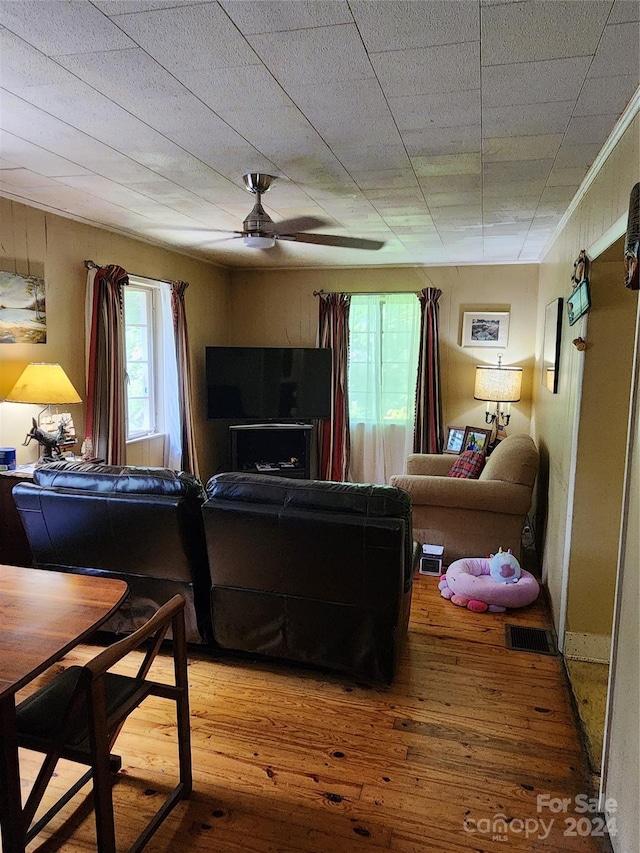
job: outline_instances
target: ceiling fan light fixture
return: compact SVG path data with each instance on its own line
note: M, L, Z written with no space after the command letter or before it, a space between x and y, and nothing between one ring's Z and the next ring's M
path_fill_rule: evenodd
M275 237L271 235L264 236L248 234L244 236L244 245L251 248L259 248L266 249L273 248L275 244Z

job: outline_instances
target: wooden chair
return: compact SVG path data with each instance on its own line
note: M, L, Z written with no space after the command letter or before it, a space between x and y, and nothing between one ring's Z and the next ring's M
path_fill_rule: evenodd
M179 782L130 849L129 853L141 850L176 803L190 794L192 786L191 750L184 613L185 600L178 594L156 612L143 627L104 650L84 666L72 666L20 704L16 710L20 746L44 753L45 758L23 810L25 841L29 842L92 777L98 853L116 853L112 790L112 773L120 770L121 758L110 754L112 747L128 715L149 695L172 699L176 704L179 774ZM91 768L34 824L34 817L60 757L86 765ZM172 630L175 685L168 685L148 680L147 675L170 626ZM150 638L151 642L136 676L130 677L108 672L114 665Z

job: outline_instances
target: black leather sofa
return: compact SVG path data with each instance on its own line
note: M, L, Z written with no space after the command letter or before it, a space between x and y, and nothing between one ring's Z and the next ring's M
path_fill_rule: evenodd
M62 461L35 469L33 483L25 482L14 486L13 495L29 540L36 566L49 569L119 578L128 581L130 592L124 604L104 627L107 631L132 632L176 593L182 593L187 603L185 612L188 641L193 642L210 642L212 636L209 607L210 582L201 510L205 495L201 482L188 474L167 469L99 465Z
M412 540L410 497L396 487L288 479L261 475L229 473L213 477L207 484L207 501L202 507L212 583L211 608L214 637L219 647L266 655L340 670L367 680L391 682L408 623L413 577L420 549Z

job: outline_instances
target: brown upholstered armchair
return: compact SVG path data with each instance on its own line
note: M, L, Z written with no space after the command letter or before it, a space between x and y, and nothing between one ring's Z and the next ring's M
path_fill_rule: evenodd
M392 476L390 483L408 492L412 497L413 533L415 538L424 543L440 544L444 546L444 566L460 558L485 556L501 547L505 550L511 548L515 556L520 558L522 529L531 505L532 492L539 464L537 448L529 435L513 434L502 440L489 457L479 479L461 479L445 476L457 458L449 455L413 454L407 458L407 474Z

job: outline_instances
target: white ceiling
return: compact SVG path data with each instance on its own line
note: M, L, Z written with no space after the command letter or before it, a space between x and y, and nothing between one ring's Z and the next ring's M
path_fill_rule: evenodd
M179 249L233 267L429 264L536 261L599 151L640 82L639 0L348 0L192 2L184 0L0 0L0 195ZM321 232L383 240L385 247L377 252L280 242L271 250L251 249L207 228L238 230L255 200L243 188L242 173L260 170L280 177L263 203L274 220L310 215L332 220Z

